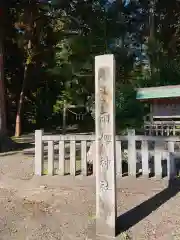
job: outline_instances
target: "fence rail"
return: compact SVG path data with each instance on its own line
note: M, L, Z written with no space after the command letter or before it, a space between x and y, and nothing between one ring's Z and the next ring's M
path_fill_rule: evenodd
M116 174L121 177L126 174L134 176L138 174L149 177L151 175L158 177L166 176L173 179L177 174L177 159L180 158L180 137L174 136L167 137L161 136L140 136L130 134L126 136L116 136ZM88 173L88 166L92 164L93 166L92 175L96 174L95 148L92 148L91 164L88 164L88 152L91 145L95 143L95 135L85 135L81 134L71 135L45 135L42 130L36 130L35 135L35 174L40 176L44 174L53 175L55 174L64 175L68 173L74 176L79 173L87 177ZM47 146L43 143L47 142Z

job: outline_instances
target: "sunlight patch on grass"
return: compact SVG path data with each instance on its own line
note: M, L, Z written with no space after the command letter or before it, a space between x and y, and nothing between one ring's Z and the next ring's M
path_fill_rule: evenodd
M88 211L88 218L91 220L95 220L96 219L96 215L95 214L94 215L92 211Z
M47 175L48 173L48 169L43 169L42 173L43 175Z
M129 240L133 239L129 236L128 232L124 232L120 234L119 239L120 240Z

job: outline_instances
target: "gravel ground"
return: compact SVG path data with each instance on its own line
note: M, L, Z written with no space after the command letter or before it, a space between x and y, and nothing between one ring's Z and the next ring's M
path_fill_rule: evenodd
M33 159L20 153L0 156L0 240L53 240L57 239L66 240L85 240L88 233L91 239L102 240L95 237L95 229L93 223L95 212L95 179L92 177L83 177L79 176L75 177L66 176L62 177L58 176L50 177L49 176L37 177L33 176ZM121 215L118 222L124 231L116 239L151 240L176 240L180 239L180 201L179 186L178 182L168 185L167 180L154 180L140 179L134 180L134 178L127 177L117 181L118 215Z

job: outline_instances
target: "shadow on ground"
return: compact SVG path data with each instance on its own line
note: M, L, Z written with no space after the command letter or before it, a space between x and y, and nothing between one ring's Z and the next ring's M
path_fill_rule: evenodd
M119 216L117 220L116 235L118 235L127 230L142 220L156 210L163 204L175 196L180 190L180 180L175 179L177 180L170 180L167 188L162 191L139 205L132 209L122 215Z
M12 155L16 153L18 151L20 151L28 148L32 148L33 139L24 139L24 138L17 140L19 139L13 139L10 137L6 135L1 135L0 138L0 151L1 155Z

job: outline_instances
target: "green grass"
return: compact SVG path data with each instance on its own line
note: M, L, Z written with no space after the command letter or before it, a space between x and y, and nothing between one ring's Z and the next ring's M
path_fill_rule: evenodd
M43 169L42 173L43 175L47 175L48 173L48 169Z
M131 238L128 233L129 232L124 232L119 235L119 240L131 240Z

